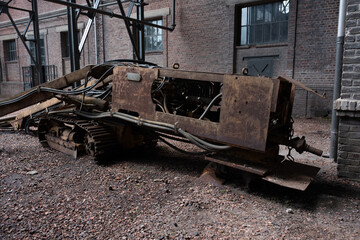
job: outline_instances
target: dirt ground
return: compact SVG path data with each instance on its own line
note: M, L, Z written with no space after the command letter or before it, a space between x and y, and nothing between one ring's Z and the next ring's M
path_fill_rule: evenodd
M294 154L296 161L304 162L322 167L315 180L305 192L287 189L263 182L248 190L241 178L228 180L223 187L214 187L201 183L198 179L207 163L200 157L191 157L175 152L160 143L152 152L136 152L120 154L105 166L97 165L89 156L75 160L54 150L42 148L35 137L19 133L10 133L0 132L0 200L1 204L0 219L0 239L179 239L360 239L360 183L336 178L336 164L330 159L315 157L308 154ZM325 119L295 119L295 135L305 135L309 143L328 152L330 131L330 121Z

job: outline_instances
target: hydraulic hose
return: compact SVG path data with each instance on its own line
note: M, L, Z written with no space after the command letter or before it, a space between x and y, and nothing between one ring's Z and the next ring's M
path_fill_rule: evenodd
M98 113L90 113L86 112L74 111L74 113L80 116L92 119L100 119L104 118L113 117L135 124L146 127L162 131L168 131L177 132L194 144L199 147L207 151L213 151L224 150L232 147L225 145L216 145L205 141L191 134L186 132L180 128L176 128L176 126L171 124L159 122L143 119L139 117L135 117L124 113L115 112L115 113L108 112Z

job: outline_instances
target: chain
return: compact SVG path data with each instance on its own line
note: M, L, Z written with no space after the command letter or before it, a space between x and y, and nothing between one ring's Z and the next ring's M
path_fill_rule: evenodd
M293 124L294 122L293 118L291 116L290 121L289 132L290 132L289 136L289 140L291 140L294 134ZM291 152L293 148L290 146L288 146L288 152L287 156L286 156L289 161L294 161L294 157L291 154Z

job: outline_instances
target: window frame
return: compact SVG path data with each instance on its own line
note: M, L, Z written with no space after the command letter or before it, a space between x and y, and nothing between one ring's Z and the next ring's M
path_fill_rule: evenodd
M164 50L164 32L162 29L146 25L144 25L144 41L145 53L162 53ZM147 28L152 29L156 29L156 34L154 35L150 35L150 37L161 37L161 49L153 48L148 48L147 43L146 45L148 35L147 34ZM146 21L159 25L163 25L164 21L162 17L158 17L158 18L147 19Z
M4 57L6 62L16 62L18 61L17 50L17 46L16 39L8 39L10 40L6 40L3 42L4 52Z
M266 45L281 44L285 44L288 42L289 28L290 2L289 0L284 0L280 1L278 0L266 3L246 5L237 5L236 7L235 22L236 46L242 47L247 46ZM285 9L286 13L283 15L279 15L280 9L286 1ZM268 34L264 34L267 30ZM247 15L244 17L244 12ZM256 33L257 30L258 36Z

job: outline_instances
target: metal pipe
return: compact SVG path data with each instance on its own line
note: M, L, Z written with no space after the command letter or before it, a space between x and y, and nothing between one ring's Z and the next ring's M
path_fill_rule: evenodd
M94 50L95 54L95 64L98 64L98 50L97 35L97 24L96 15L94 18L94 44L95 52Z
M172 3L172 25L171 25L174 30L176 26L175 19L175 0L173 0Z
M140 24L136 27L137 33L137 38L138 36L137 43L137 50L139 54L138 59L139 60L145 61L145 49L144 30L144 25L140 25ZM139 4L137 6L137 20L140 22L144 20L144 2L143 0L139 0Z
M102 62L106 62L106 55L105 40L106 42L105 35L106 30L105 27L105 19L103 15L101 15L101 24L102 22L101 29L102 32L100 33L102 34L101 37L102 47L101 45L102 49L101 51L102 53Z
M340 0L339 11L337 40L336 53L335 77L334 83L333 98L333 102L340 97L341 85L342 72L343 58L343 49L345 32L346 10L347 0ZM331 133L330 158L333 158L336 163L337 160L338 135L338 131L339 119L336 114L336 110L332 109L332 116Z
M295 69L296 53L297 37L297 28L298 12L298 0L296 2L295 9L296 7L295 12L295 19L294 36L293 51L292 68L292 79L295 79Z

